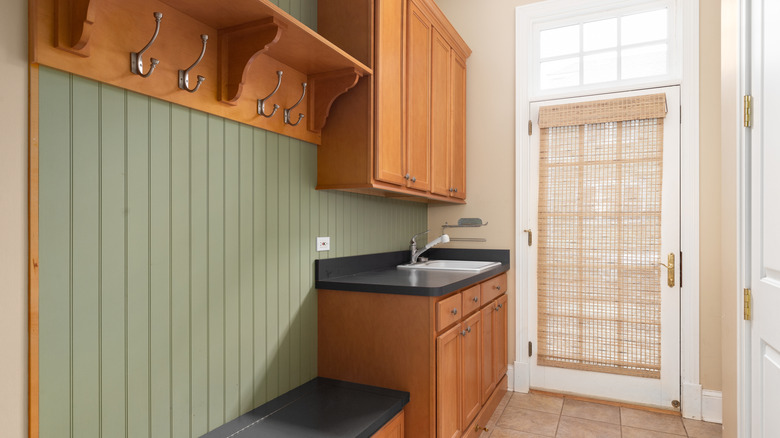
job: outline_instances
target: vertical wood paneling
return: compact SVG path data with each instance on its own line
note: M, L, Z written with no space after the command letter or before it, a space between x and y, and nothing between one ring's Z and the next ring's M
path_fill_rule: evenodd
M39 246L41 274L39 284L39 332L40 436L45 437L71 432L71 316L70 312L71 300L71 136L70 103L70 76L57 74L51 70L40 68L40 108L39 157Z
M101 372L101 430L103 436L125 436L127 427L126 408L126 354L125 299L126 294L125 183L126 162L125 157L125 91L101 85L101 142L100 159L101 223L100 227L101 257L100 277L101 281Z
M190 195L191 199L190 212L191 233L190 238L190 269L191 283L190 316L191 350L190 369L191 413L191 435L200 436L208 431L208 270L208 169L208 120L206 114L198 111L190 111Z
M150 329L151 341L150 346L151 390L150 413L151 431L150 436L154 438L171 437L171 327L170 322L171 304L171 182L170 105L157 100L151 100L150 111L150 276Z
M99 436L99 424L91 420L94 413L99 411L99 326L98 297L99 241L97 232L99 221L99 164L99 152L98 84L78 77L72 77L71 108L73 117L72 142L72 238L74 243L71 247L72 259L72 294L71 303L72 325L72 386L73 432L74 436L93 437Z
M316 376L317 294L313 284L314 259L405 249L410 236L427 225L426 205L340 192L316 192L316 146L41 67L41 394L41 436L125 436L196 437ZM315 252L316 236L331 236L331 252Z
M190 382L190 315L191 301L190 278L190 159L190 122L189 111L173 105L171 115L171 234L172 244L171 253L172 261L171 272L172 294L171 319L172 334L172 362L171 366L172 386L172 437L192 436L190 419L191 405Z
M209 171L208 180L209 184L208 203L208 289L209 293L208 312L208 337L209 402L208 429L214 429L225 422L225 393L224 389L225 379L224 361L225 343L225 288L224 263L225 257L224 234L224 141L225 137L224 120L209 115L208 124L208 161Z
M126 158L127 162L126 180L127 218L127 376L127 416L134 421L128 422L128 437L148 437L150 422L149 402L150 380L149 357L150 338L149 323L149 259L150 255L149 242L149 160L150 116L149 111L150 100L133 93L127 95L126 103L127 113L127 126L134 127L127 132Z
M225 420L233 419L241 413L239 404L240 398L239 390L240 385L239 316L239 247L238 182L239 175L238 156L239 126L236 122L226 122L225 133L225 150L224 179L225 199L224 222L225 250L224 268L225 278Z

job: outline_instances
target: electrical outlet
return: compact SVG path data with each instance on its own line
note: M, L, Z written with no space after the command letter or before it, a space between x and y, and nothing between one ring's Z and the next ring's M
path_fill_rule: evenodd
M329 251L330 249L330 238L328 237L317 237L316 240L316 251Z

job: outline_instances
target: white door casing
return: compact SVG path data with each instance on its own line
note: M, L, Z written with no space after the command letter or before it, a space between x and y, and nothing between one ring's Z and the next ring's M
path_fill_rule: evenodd
M680 400L680 273L678 264L675 287L667 287L665 268L659 279L661 283L661 379L653 379L541 366L537 365L536 353L530 358L530 386L538 389L577 394L668 408L672 408L672 401ZM531 120L534 124L530 145L530 170L527 181L529 190L528 221L529 228L535 233L538 229L536 216L538 185L539 129L537 123L539 106L625 97L666 92L668 113L664 121L664 151L662 207L662 241L661 252L664 263L668 253L680 254L680 112L679 86L570 99L533 103L530 107ZM528 299L528 319L529 339L537 346L536 245L528 251L527 275L529 288Z
M752 320L746 324L747 341L745 370L749 418L745 419L752 438L767 438L780 436L780 320L778 313L780 309L780 124L780 81L780 57L777 50L777 43L780 39L780 28L776 25L780 17L780 2L773 0L752 0L749 28L752 34L751 45L748 50L753 114L752 128L747 132L749 152L746 177L749 182L745 199L750 200L746 210L747 216L744 225L748 226L746 260L747 285L752 291Z

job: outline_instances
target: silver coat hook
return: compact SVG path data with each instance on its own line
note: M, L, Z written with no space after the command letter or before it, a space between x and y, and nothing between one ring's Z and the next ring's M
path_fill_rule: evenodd
M272 97L278 90L281 84L282 77L283 73L282 71L277 71L278 82L274 90L266 97L258 100L258 108L257 110L259 115L269 118L273 116L279 108L279 104L274 104L272 112L269 114L265 114L265 101Z
M298 106L303 99L306 93L307 84L305 81L302 85L303 89L303 93L299 100L291 107L284 110L284 123L293 126L297 126L304 117L305 116L299 112L298 119L295 123L290 123L290 114L291 110Z
M154 15L156 23L156 29L149 43L142 49L138 52L130 52L131 66L131 72L139 75L145 78L151 74L159 62L156 58L151 58L151 63L149 71L144 74L143 71L143 62L142 57L145 51L149 49L156 39L160 29L160 24L162 17L162 12L154 12Z
M178 70L178 84L179 88L187 91L193 93L197 91L206 77L199 75L197 77L197 83L194 89L189 89L189 71L191 70L199 64L205 54L208 37L208 35L204 34L201 37L203 45L200 55L194 63L190 67L185 70Z

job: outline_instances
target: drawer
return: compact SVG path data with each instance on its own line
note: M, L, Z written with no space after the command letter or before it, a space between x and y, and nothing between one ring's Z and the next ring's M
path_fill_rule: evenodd
M437 317L436 328L438 332L446 328L452 324L459 321L463 315L461 299L462 299L461 292L436 303L436 310Z
M507 274L505 273L479 284L481 287L481 302L484 304L489 302L507 291Z
M468 315L474 311L480 308L482 304L481 297L481 290L480 285L476 285L462 292L462 300L463 314Z

